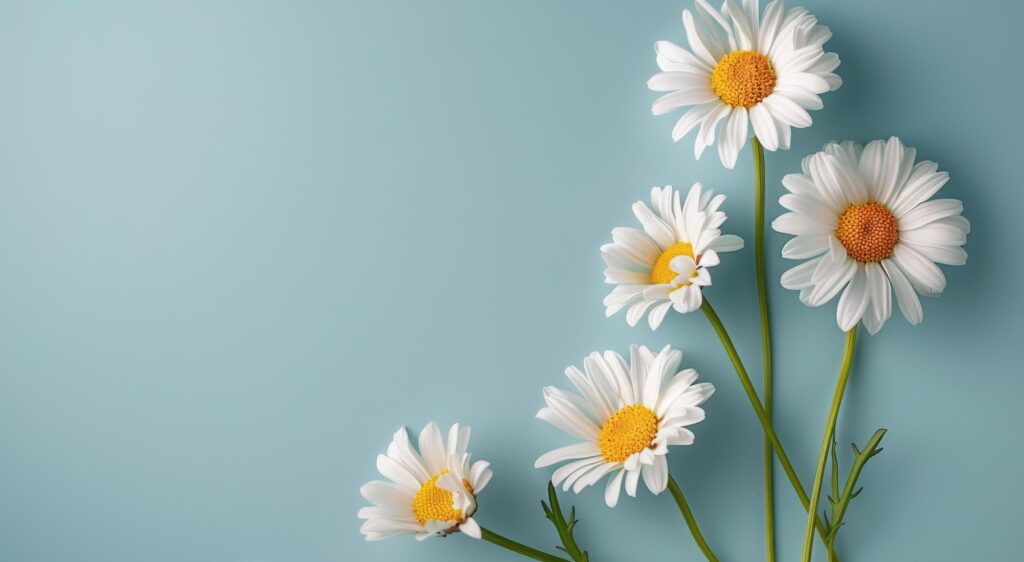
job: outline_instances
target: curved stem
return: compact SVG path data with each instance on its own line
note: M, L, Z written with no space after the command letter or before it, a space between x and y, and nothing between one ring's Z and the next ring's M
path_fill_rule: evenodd
M737 352L723 324L705 296L701 307L722 343L725 350L731 361L765 434L781 464L788 479L805 509L809 508L809 499L788 457L779 440ZM827 538L826 529L821 519L814 515L817 530L823 541Z
M502 536L487 529L481 526L482 539L531 559L543 562L569 562L568 560L533 548Z
M765 165L763 148L755 135L752 139L752 149L754 160L755 194L755 253L756 277L761 326L763 361L763 404L768 420L772 421L772 351L766 278L765 257ZM765 436L763 444L767 562L774 562L775 558L773 474L773 462L772 447L769 439Z
M718 562L717 558L704 538L698 526L694 516L680 488L672 476L670 474L669 479L668 487L678 506L689 529L694 539L709 562Z
M844 355L827 422L822 445L818 459L814 482L811 495L811 500L803 547L803 562L809 562L813 547L813 530L824 474L824 470L829 448L832 443L838 415L852 365L857 329L855 325L847 334Z

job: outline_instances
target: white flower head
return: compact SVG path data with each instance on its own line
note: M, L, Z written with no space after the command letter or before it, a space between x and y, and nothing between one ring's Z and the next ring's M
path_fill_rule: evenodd
M699 406L713 394L715 388L709 383L694 384L698 374L692 368L678 371L683 353L667 346L655 355L644 346L630 347L630 364L616 352L592 353L584 360L584 373L573 367L566 368L566 374L580 394L570 393L555 387L544 388L545 406L536 416L581 441L546 453L536 461L535 467L540 468L567 461L571 461L556 469L551 480L556 487L561 483L566 491L571 487L576 493L609 475L604 499L611 508L617 504L623 482L628 496L635 497L640 476L652 493L659 494L666 489L669 477L667 458L668 447L672 445L691 445L695 435L685 427L703 421L705 413Z
M657 116L681 107L692 106L677 122L672 132L673 141L678 141L696 127L695 156L699 159L705 148L713 144L718 123L724 121L718 145L720 159L727 168L733 168L739 151L747 142L748 120L758 140L769 151L790 148L791 127L804 128L813 123L808 111L821 109L823 104L819 95L840 88L841 80L834 72L840 63L838 55L824 51L823 45L831 36L831 31L803 8L784 9L782 0L771 0L761 17L758 0L726 1L718 11L705 0L696 0L695 13L683 10L683 23L690 50L668 41L656 42L657 63L662 71L647 81L651 90L667 93L654 102L651 110Z
M471 429L454 424L450 429L446 443L437 425L432 421L420 432L418 452L413 446L404 428L397 431L385 455L377 455L377 469L389 481L371 481L360 488L361 496L375 505L360 509L358 517L366 520L360 529L368 541L379 540L402 534L415 534L418 540L459 531L478 540L481 536L481 529L472 516L477 509L476 496L486 487L492 476L488 461L477 461L471 465L467 448Z
M828 143L822 151L803 158L802 173L786 175L782 183L790 193L781 196L779 204L790 210L771 223L776 231L796 236L782 248L783 258L809 260L787 271L780 280L785 288L799 291L802 303L820 307L842 291L837 308L837 324L846 332L862 321L870 333L877 333L892 314L892 291L904 316L912 325L923 321L923 311L917 295L936 296L944 292L946 277L936 264L964 265L968 256L963 249L971 224L962 216L963 204L955 199L929 199L948 181L948 173L937 171L937 164L929 161L915 162L916 149L906 148L896 136L887 141L875 140L862 147L854 142Z
M630 326L635 326L649 309L648 321L651 329L657 329L672 306L680 313L693 312L703 303L702 288L711 285L710 268L720 263L718 253L738 250L743 247L743 240L734 235L723 235L719 228L726 219L726 214L719 210L726 197L696 183L692 186L684 202L680 203L680 194L670 186L652 188L650 208L642 202L633 204L633 210L644 229L617 228L612 231L613 243L602 246L601 253L606 265L605 282L617 285L604 300L608 317L628 307L626 319Z

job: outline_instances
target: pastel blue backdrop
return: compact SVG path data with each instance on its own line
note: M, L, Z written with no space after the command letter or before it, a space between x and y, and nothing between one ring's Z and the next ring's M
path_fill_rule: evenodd
M629 207L655 185L703 182L729 195L727 229L753 240L750 145L733 171L723 169L712 151L695 162L691 138L671 143L672 117L652 118L646 80L655 71L653 42L684 39L679 14L690 2L390 1L356 2L2 2L0 13L0 559L8 561L513 561L515 556L461 536L421 544L407 537L367 545L358 532L359 485L376 477L374 461L398 427L458 421L473 426L473 453L493 463L496 478L480 499L481 523L550 550L556 541L539 508L548 472L531 468L536 456L568 439L534 418L544 385L567 385L561 371L595 349L625 350L630 343L682 346L686 363L718 386L694 445L673 451L670 462L711 544L726 561L763 560L761 433L727 360L702 315L671 315L658 332L604 317L601 246L614 226L634 224ZM839 542L844 561L999 561L1019 558L1021 486L1019 334L1022 226L1020 76L1022 4L804 0L833 31L844 83L787 152L767 154L769 218L779 215L780 178L829 139L900 136L952 175L943 195L962 199L972 224L967 267L947 268L947 294L925 301L925 323L915 328L896 316L877 337L863 337L838 430L844 448L886 426L885 452L868 466ZM810 478L844 339L834 322L834 304L810 310L778 285L784 236L767 239L777 349L777 427L806 483ZM579 537L596 562L701 558L669 496L629 498L610 511L594 488L563 501L580 509ZM751 245L718 266L709 292L757 379L760 375ZM779 561L797 559L805 517L782 474L777 482Z

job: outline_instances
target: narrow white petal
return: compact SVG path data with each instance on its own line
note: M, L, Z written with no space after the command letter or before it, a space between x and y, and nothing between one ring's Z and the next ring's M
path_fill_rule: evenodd
M605 492L605 500L606 504L609 508L613 508L617 505L620 495L623 479L626 473L626 470L619 470L615 475L615 476L609 479Z
M892 285L900 310L909 323L913 325L919 324L923 319L923 310L917 294L903 272L897 264L890 259L886 259L880 262Z
M567 460L587 458L591 458L601 455L600 449L594 442L583 442L559 448L548 452L537 459L534 466L536 468L543 468Z
M869 295L865 270L863 265L857 265L854 274L839 300L837 311L837 322L841 330L845 332L850 330L858 324L867 309L869 302Z

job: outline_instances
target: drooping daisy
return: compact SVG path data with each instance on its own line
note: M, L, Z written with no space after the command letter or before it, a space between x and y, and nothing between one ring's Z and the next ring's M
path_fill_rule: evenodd
M367 521L360 527L367 541L379 540L401 534L415 534L419 540L460 531L473 538L481 539L481 529L472 516L477 508L476 497L490 481L492 473L487 462L477 461L471 465L467 448L471 429L454 424L450 429L446 443L437 425L431 421L419 434L419 451L414 448L404 427L397 431L385 455L378 455L376 468L390 481L372 481L361 487L361 496L376 505L363 508L358 512L358 517Z
M719 228L727 218L719 209L726 197L704 189L698 182L691 187L684 203L680 206L680 196L671 186L652 188L650 208L642 202L635 202L633 210L644 229L617 228L612 231L613 243L602 246L601 253L606 265L605 282L617 285L604 300L608 317L629 306L626 318L630 326L635 326L650 308L648 319L651 329L657 329L671 306L681 313L692 312L702 305L702 287L711 285L710 268L720 263L718 253L738 250L743 247L743 240L734 235L722 235Z
M666 454L670 445L688 445L694 442L694 434L685 427L704 420L705 413L699 406L713 394L715 388L709 383L693 384L699 374L691 368L677 372L683 353L667 346L656 355L645 347L633 345L630 349L630 364L615 352L593 353L584 360L584 373L573 367L566 368L566 374L580 394L569 393L553 386L543 389L547 406L538 412L537 417L583 441L545 453L534 464L539 468L570 460L553 473L552 483L577 492L610 475L605 494L605 501L610 508L616 506L624 480L627 494L634 498L641 475L650 492L658 494L665 490L669 477Z
M757 0L726 1L721 10L715 10L706 0L696 0L695 14L684 9L683 23L690 51L668 41L656 42L657 64L663 70L647 82L651 90L667 93L654 102L651 110L657 116L685 106L694 106L678 120L672 132L673 141L677 141L699 126L695 144L695 156L699 158L706 147L713 145L718 122L725 120L718 145L721 162L728 168L733 168L739 151L746 143L749 121L758 140L769 151L790 148L791 127L809 127L813 121L807 111L823 108L819 94L838 89L842 82L834 72L840 63L838 55L824 51L823 45L831 36L831 31L803 8L795 8L785 11L781 0L774 0L767 5L762 20Z
M810 306L821 306L842 291L837 310L837 323L846 332L862 320L870 333L877 333L891 315L891 291L895 293L900 310L911 324L918 324L924 316L917 293L934 297L943 291L947 280L937 264L964 265L968 254L962 249L971 225L961 214L963 207L958 199L929 199L946 183L949 174L937 171L935 162L923 161L915 163L916 149L906 148L896 136L887 141L875 140L863 147L853 141L826 144L823 151L807 156L802 163L803 173L784 176L783 185L791 192L780 197L780 204L790 210L771 223L775 230L796 236L783 247L783 258L810 260L787 271L781 278L783 287L800 291L800 300Z

